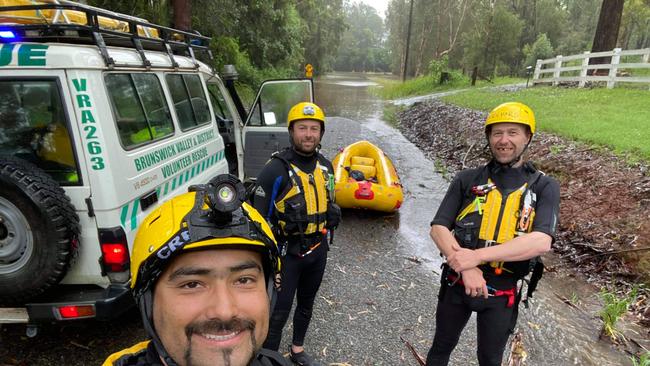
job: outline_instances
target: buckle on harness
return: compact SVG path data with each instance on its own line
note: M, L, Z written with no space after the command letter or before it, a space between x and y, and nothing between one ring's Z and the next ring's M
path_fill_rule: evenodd
M483 247L490 247L495 245L498 243L494 240L484 240L484 244Z
M514 306L515 302L515 298L517 291L516 287L511 288L507 290L498 290L487 284L488 294L489 297L494 297L507 296L507 302L506 307L510 308ZM463 286L464 284L461 277L450 273L447 277L447 284L450 288L457 284Z
M516 291L516 287L511 288L507 290L497 290L490 286L487 286L489 295L492 296L498 297L499 296L507 296L507 305L505 305L509 308L514 306L515 300Z

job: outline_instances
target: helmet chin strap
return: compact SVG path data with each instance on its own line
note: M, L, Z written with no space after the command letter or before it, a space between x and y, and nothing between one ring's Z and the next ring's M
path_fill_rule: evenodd
M159 356L167 366L178 366L178 364L173 360L164 347L154 328L153 321L153 297L152 290L150 289L141 295L141 297L138 302L138 306L142 316L143 323L146 333L150 336Z

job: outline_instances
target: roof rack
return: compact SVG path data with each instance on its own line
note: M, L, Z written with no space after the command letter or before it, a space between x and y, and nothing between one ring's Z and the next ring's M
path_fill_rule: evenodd
M31 42L58 42L88 44L93 44L98 47L107 67L132 66L118 64L110 57L106 45L135 48L140 56L144 68L149 69L153 66L146 56L144 50L152 50L166 52L174 68L180 68L173 55L182 55L190 57L195 69L199 67L195 51L207 54L211 61L213 57L208 46L210 38L196 33L174 29L150 23L143 19L98 8L62 0L54 0L49 3L7 6L0 7L0 28L5 31L10 30L16 38L10 39L0 37L0 43L16 42L17 40Z

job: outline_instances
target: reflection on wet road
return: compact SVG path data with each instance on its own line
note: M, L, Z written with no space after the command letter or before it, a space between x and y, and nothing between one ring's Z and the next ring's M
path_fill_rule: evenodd
M326 361L358 364L413 365L414 360L400 341L399 334L409 339L420 353L426 355L433 334L435 305L441 259L436 248L428 236L429 224L449 184L435 171L433 163L395 129L382 121L383 102L366 91L373 83L362 76L350 73L325 76L316 82L316 100L324 109L328 117L322 152L331 159L340 149L355 141L365 139L379 146L394 162L404 187L405 200L398 215L384 216L356 211L346 211L331 252L328 270L321 292L321 303L316 306L311 334L318 339L308 339L306 345L321 351ZM583 282L554 273L547 273L528 309L521 306L518 326L523 334L529 365L613 365L630 364L629 358L605 342L598 340L600 324L596 317L599 305L594 289ZM471 319L463 334L459 345L452 356L452 364L475 364L475 320ZM580 310L567 306L564 299L580 300Z

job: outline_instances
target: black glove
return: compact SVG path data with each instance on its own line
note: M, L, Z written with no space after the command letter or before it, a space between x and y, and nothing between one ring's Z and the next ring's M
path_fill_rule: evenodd
M333 229L337 228L341 220L342 213L340 208L337 204L333 203L328 203L328 206L326 216L327 221L326 226L327 229Z

